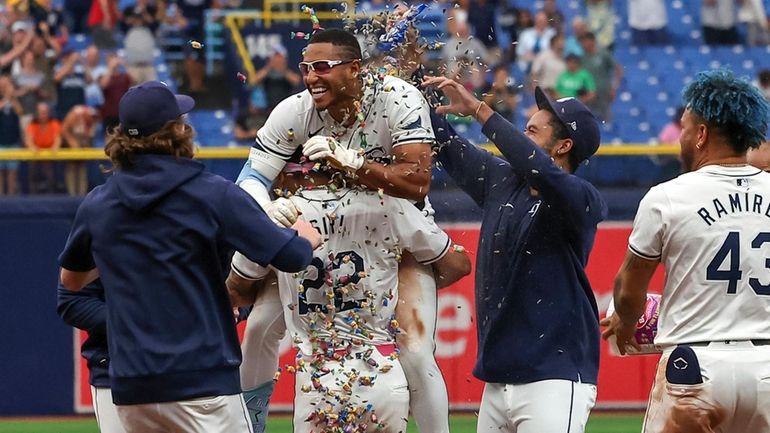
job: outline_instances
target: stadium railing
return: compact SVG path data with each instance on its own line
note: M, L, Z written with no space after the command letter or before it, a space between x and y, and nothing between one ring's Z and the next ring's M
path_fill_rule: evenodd
M107 159L103 148L60 149L56 151L46 150L39 150L21 149L0 149L0 161L70 161L103 160ZM598 149L597 156L644 156L667 155L678 155L680 150L679 145L623 144L625 145L605 144ZM194 157L201 159L238 159L245 160L249 153L249 147L199 147ZM499 151L491 144L479 146L499 156Z

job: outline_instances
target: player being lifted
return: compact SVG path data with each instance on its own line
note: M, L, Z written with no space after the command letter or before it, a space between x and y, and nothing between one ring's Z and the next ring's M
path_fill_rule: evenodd
M622 353L628 344L638 346L634 338L637 320L642 315L648 285L659 264L663 264L666 271L655 344L663 349L643 427L645 433L664 432L673 433L730 432L757 433L770 431L770 268L770 175L747 163L747 150L758 148L767 131L770 108L758 89L726 70L701 72L684 90L685 110L680 138L681 157L686 173L652 188L641 201L633 226L625 259L616 279L614 295L616 313L603 321L605 339L614 334Z
M278 273L278 286L286 324L299 353L297 362L293 425L295 433L323 430L396 433L405 431L409 404L406 378L396 356L395 333L399 325L393 320L399 295L399 263L402 252L408 251L422 265L433 265L443 284L450 284L470 272L470 260L462 250L453 247L448 235L423 216L413 204L403 199L377 195L373 192L344 189L334 192L324 189L300 190L291 200L301 212L300 218L311 223L322 235L325 243L314 252L313 262L304 273ZM228 283L237 292L246 294L253 281L261 278L265 272L240 254L235 255Z
M432 221L432 209L426 199L431 177L431 145L434 140L427 103L415 87L395 77L381 77L365 72L361 65L362 53L355 36L338 28L316 32L309 41L300 67L307 90L281 101L259 133L238 183L255 198L275 220L289 226L296 217L296 211L286 199L280 198L271 202L268 191L277 175L284 169L306 173L301 182L302 187L320 187L329 183L331 175L310 169L316 162L326 160L338 169L332 176L376 190L380 189L384 195L409 199ZM448 432L448 405L445 385L433 355L436 312L436 284L432 268L418 264L406 253L400 268L414 284L400 289L403 301L398 313L404 331L399 339L402 350L400 360L410 385L410 404L421 431L435 433ZM265 409L261 405L271 393L278 356L278 343L285 329L275 291L266 291L256 302L248 324L243 346L245 361L242 366L243 390L257 430L261 432L263 419L253 418Z

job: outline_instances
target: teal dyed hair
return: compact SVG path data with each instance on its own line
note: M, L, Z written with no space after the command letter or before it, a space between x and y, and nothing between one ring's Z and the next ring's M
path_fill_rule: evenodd
M683 91L684 102L691 111L702 118L710 126L718 128L737 153L744 153L750 148L757 148L765 138L768 126L768 118L770 111L770 105L758 89L747 80L737 77L729 70L720 69L711 71L706 71L698 73L694 81L687 85Z

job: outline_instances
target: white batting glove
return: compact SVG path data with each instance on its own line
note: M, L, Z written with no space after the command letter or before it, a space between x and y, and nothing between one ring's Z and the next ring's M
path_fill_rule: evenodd
M364 163L364 158L360 153L355 150L345 148L338 143L334 138L322 136L314 136L307 141L303 147L303 154L309 159L313 161L324 159L337 168L345 171L354 172L361 168Z
M299 213L298 209L291 200L280 196L279 198L265 205L265 211L269 218L278 225L287 228L292 226L297 220Z

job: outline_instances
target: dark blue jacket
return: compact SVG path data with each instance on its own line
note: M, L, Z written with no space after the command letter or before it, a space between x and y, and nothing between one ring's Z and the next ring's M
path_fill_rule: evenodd
M202 163L190 159L150 154L137 156L133 167L116 171L106 182L89 193L79 207L65 248L59 258L60 266L81 273L97 267L105 290L111 390L115 404L136 404L184 400L197 397L236 394L241 391L238 371L241 355L231 306L224 282L223 257L233 248L261 265L271 264L281 271L297 272L305 269L312 257L310 245L293 230L278 228L249 195L231 182L205 171Z
M81 355L87 362L89 370L89 383L95 387L104 388L110 388L108 371L109 359L106 330L106 306L104 296L104 290L99 279L77 292L69 291L59 284L57 302L57 312L66 324L88 332L88 337L81 347Z
M456 182L483 210L476 269L475 294L477 322L478 350L474 375L485 382L513 384L552 379L563 379L596 384L599 359L599 333L596 301L584 270L599 222L606 217L607 207L597 190L588 182L557 167L545 152L497 113L483 125L483 133L497 145L506 159L498 158L460 138L443 119L435 114L432 119L438 142L448 142L439 153L439 160Z

